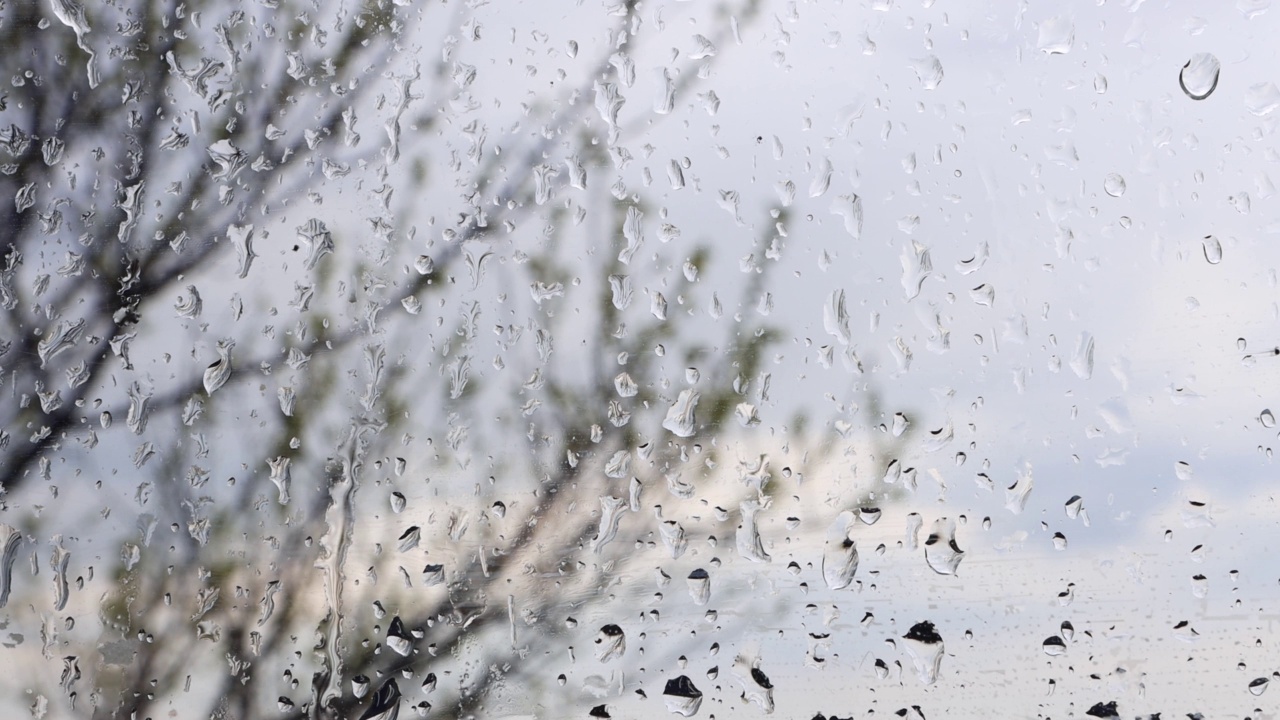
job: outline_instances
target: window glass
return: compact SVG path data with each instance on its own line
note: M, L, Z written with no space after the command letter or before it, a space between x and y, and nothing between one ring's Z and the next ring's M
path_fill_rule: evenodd
M1062 3L754 0L526 2L371 0L0 0L0 662L3 717L224 718L901 717L1270 717L1280 585L1269 554L1279 515L1273 485L1280 344L1275 197L1279 12L1269 0Z

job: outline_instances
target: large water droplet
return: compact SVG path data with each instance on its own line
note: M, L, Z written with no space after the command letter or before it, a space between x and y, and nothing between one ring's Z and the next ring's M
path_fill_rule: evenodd
M664 521L659 526L660 535L665 546L673 559L679 558L687 550L688 544L683 527L677 521Z
M1223 252L1220 241L1213 235L1206 235L1202 241L1204 254L1206 261L1213 265L1219 264L1222 260Z
M227 228L228 239L234 248L239 268L238 275L241 279L246 278L253 262L257 256L253 244L255 239L254 224L244 226L232 225Z
M373 700L364 713L360 716L360 720L393 720L397 717L401 698L401 694L394 678L390 678L379 689L375 694Z
M421 531L420 527L415 525L408 528L404 531L398 539L397 547L397 551L402 553L411 551L418 546L421 538Z
M291 469L291 458L285 457L277 457L267 461L270 472L270 479L278 489L278 503L286 506L290 501Z
M612 496L605 496L600 499L601 510L599 530L593 543L593 551L599 554L607 544L616 538L623 511L627 504L625 500Z
M427 564L422 571L422 581L423 585L428 587L442 584L445 579L443 564Z
M1075 519L1078 517L1083 505L1083 501L1081 497L1077 495L1073 495L1066 503L1064 507L1067 517L1071 519Z
M768 503L763 504L753 498L740 503L741 522L737 529L736 543L739 554L743 557L754 562L769 562L770 556L764 547L755 515L767 507Z
M895 414L893 420L892 433L894 437L901 437L906 430L910 423L909 419L901 412Z
M822 563L823 576L828 587L832 589L843 589L851 584L858 566L858 553L856 543L847 535L853 526L854 516L853 511L843 511L828 530Z
M825 194L828 190L830 186L834 169L830 159L826 159L813 179L809 189L809 196L813 198L819 197Z
M930 56L912 60L911 66L917 75L923 88L927 90L934 90L939 86L944 76L942 64L936 56Z
M604 663L623 655L626 647L624 632L617 624L605 624L600 630L595 639L597 659Z
M1057 16L1040 23L1037 46L1040 51L1049 54L1066 54L1072 49L1074 42L1074 22L1067 16Z
M921 681L926 684L931 684L936 681L945 648L943 641L932 622L925 621L915 624L904 637L904 646Z
M1111 197L1119 198L1125 194L1127 187L1125 180L1120 174L1113 173L1106 176L1104 183L1104 191Z
M900 258L903 271L901 281L908 301L913 299L920 294L923 282L933 271L930 250L919 242L912 240L909 245L905 246Z
M1090 717L1105 718L1119 718L1118 705L1114 700L1106 703L1099 702L1095 704L1086 712L1086 716Z
M65 609L69 596L69 585L67 572L71 554L62 545L62 535L55 535L52 539L54 546L49 563L54 572L53 584L54 588L54 597L53 610L60 612Z
M219 359L208 366L205 371L203 378L203 384L207 393L211 395L223 386L229 378L232 372L230 353L234 346L234 342L229 340L219 341L217 348Z
M855 193L846 194L834 198L830 207L830 213L843 217L843 226L854 241L860 240L863 223L863 210L861 198ZM790 204L789 201L783 204Z
M325 223L317 219L313 218L295 229L300 243L307 248L305 267L309 271L314 269L323 257L334 252L335 248L332 236ZM420 255L419 262L424 259L429 263L431 259ZM431 270L427 270L424 274L428 274Z
M689 592L695 604L702 607L708 603L711 591L709 574L705 569L699 568L692 571L688 577L687 581Z
M1267 116L1280 106L1280 90L1274 83L1266 82L1252 85L1245 92L1245 104L1250 113L1256 116Z
M687 717L695 715L700 707L703 697L702 693L687 676L682 675L667 681L664 691L664 699L667 709L671 712Z
M395 617L388 629L387 633L386 642L387 646L402 656L408 656L412 650L413 639L405 629L402 621L399 617Z
M740 656L735 659L733 668L735 677L742 688L742 698L759 706L764 713L769 714L773 712L775 708L773 693L774 686L766 674L759 668L760 660L756 658L748 658Z
M0 609L7 604L11 590L12 570L23 538L20 532L15 528L0 523L0 566Z
M906 518L906 536L905 545L908 550L915 550L918 545L918 534L923 525L923 517L918 513L913 512L908 514Z
M691 437L695 431L696 420L694 411L701 395L691 389L681 390L677 399L670 408L661 426L679 437Z
M1014 514L1020 514L1025 508L1028 497L1034 485L1034 480L1029 467L1019 473L1014 484L1006 488L1005 495L1006 502L1005 507Z
M1056 657L1065 654L1066 650L1066 645L1063 638L1055 635L1048 638L1044 641L1042 646L1045 654L1051 657Z
M357 698L363 698L368 692L370 684L370 679L365 675L361 674L353 677L351 682L353 695Z
M639 387L633 379L628 373L624 372L619 374L614 378L614 382L616 391L620 397L633 397L638 393Z
M1262 14L1269 10L1271 6L1272 0L1236 0L1235 7L1246 20L1251 20L1257 16Z
M72 346L77 342L86 324L84 319L73 322L61 320L54 329L48 332L37 345L37 354L39 358L41 367L45 367L50 359Z
M1087 380L1091 378L1094 366L1094 340L1089 332L1082 332L1078 339L1077 345L1070 362L1071 369L1082 379Z
M1220 71L1220 62L1214 55L1207 53L1199 53L1192 56L1184 65L1179 75L1179 84L1184 93L1190 98L1197 101L1206 99L1213 93L1218 84Z
M943 575L954 575L965 554L959 547L955 539L955 523L947 518L941 518L935 522L931 532L925 542L925 557L928 564L936 573Z

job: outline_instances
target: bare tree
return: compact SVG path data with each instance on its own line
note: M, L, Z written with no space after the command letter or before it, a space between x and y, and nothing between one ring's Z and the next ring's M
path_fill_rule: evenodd
M650 121L622 111L646 40L639 3L621 2L596 19L603 31L557 45L532 32L529 47L546 49L546 89L511 102L514 127L478 114L507 80L485 76L482 12L459 4L416 8L391 2L117 2L95 7L55 1L0 4L0 41L12 87L0 99L0 197L5 197L0 278L0 367L12 399L0 407L1 603L42 646L5 684L32 694L32 711L107 717L159 716L178 705L203 717L394 717L403 703L440 717L465 717L520 693L554 692L576 653L635 665L658 609L635 616L636 598L685 574L693 594L728 541L739 563L767 562L756 524L782 479L754 440L736 444L731 425L751 432L769 392L764 353L777 336L764 317L768 272L788 211L776 207L751 228L745 257L729 258L710 241L678 241L664 209L622 185L629 128ZM717 10L718 34L696 36L689 61L664 66L658 110L689 97L717 53L758 9L751 3ZM720 297L700 278L717 266L739 264L743 280ZM869 450L878 494L898 440ZM641 654L654 662L681 655L690 641L672 639ZM660 684L620 681L627 691L660 693Z
M665 546L673 561L683 555L686 533L736 531L743 556L758 561L752 515L768 503L766 464L743 468L739 484L708 494L725 453L722 425L753 426L768 327L742 320L714 333L706 318L751 308L761 299L771 235L785 210L764 221L738 297L693 299L699 274L711 264L709 245L686 255L641 249L656 211L607 177L628 161L623 91L634 83L633 45L643 42L638 4L625 1L579 81L525 106L523 133L469 119L478 69L465 58L465 43L482 37L476 15L464 7L417 10L392 3L118 3L92 7L52 0L5 5L0 26L12 88L2 99L4 219L0 361L14 399L0 410L0 482L6 494L4 601L19 552L53 567L52 612L27 619L44 636L44 663L58 664L66 712L138 717L193 700L220 717L257 717L274 707L290 717L394 716L402 695L446 715L467 716L512 677L528 688L547 682L534 655L567 643L562 626L606 603L628 572L626 542ZM688 67L669 67L660 105L686 96L697 73L756 7L723 8L720 35L701 37ZM432 174L453 175L453 207L425 214L411 196L443 185ZM603 662L625 647L618 622L576 631L596 639ZM446 29L427 69L411 56L441 18ZM481 316L505 310L490 339L480 333ZM20 580L14 591L33 612L40 602ZM482 353L493 353L494 373L472 370ZM721 501L710 514L671 508ZM456 501L467 484L478 486L472 504Z

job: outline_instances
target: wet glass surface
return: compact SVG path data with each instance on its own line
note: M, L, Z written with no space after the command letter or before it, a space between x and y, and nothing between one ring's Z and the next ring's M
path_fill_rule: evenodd
M285 0L0 0L0 572L0 716L181 718L948 717L1275 717L1266 690L1277 673L1274 459L1280 354L1276 188L1280 10L1270 0L1058 3L917 0L533 3Z

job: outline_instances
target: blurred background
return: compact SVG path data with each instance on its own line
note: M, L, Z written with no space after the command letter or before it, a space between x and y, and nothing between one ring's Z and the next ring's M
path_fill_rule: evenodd
M116 0L0 1L0 630L0 704L6 717L262 718L860 717L1275 717L1267 687L1280 672L1274 452L1280 371L1276 164L1278 11L1269 0L1062 3L778 0L538 3L384 0Z

